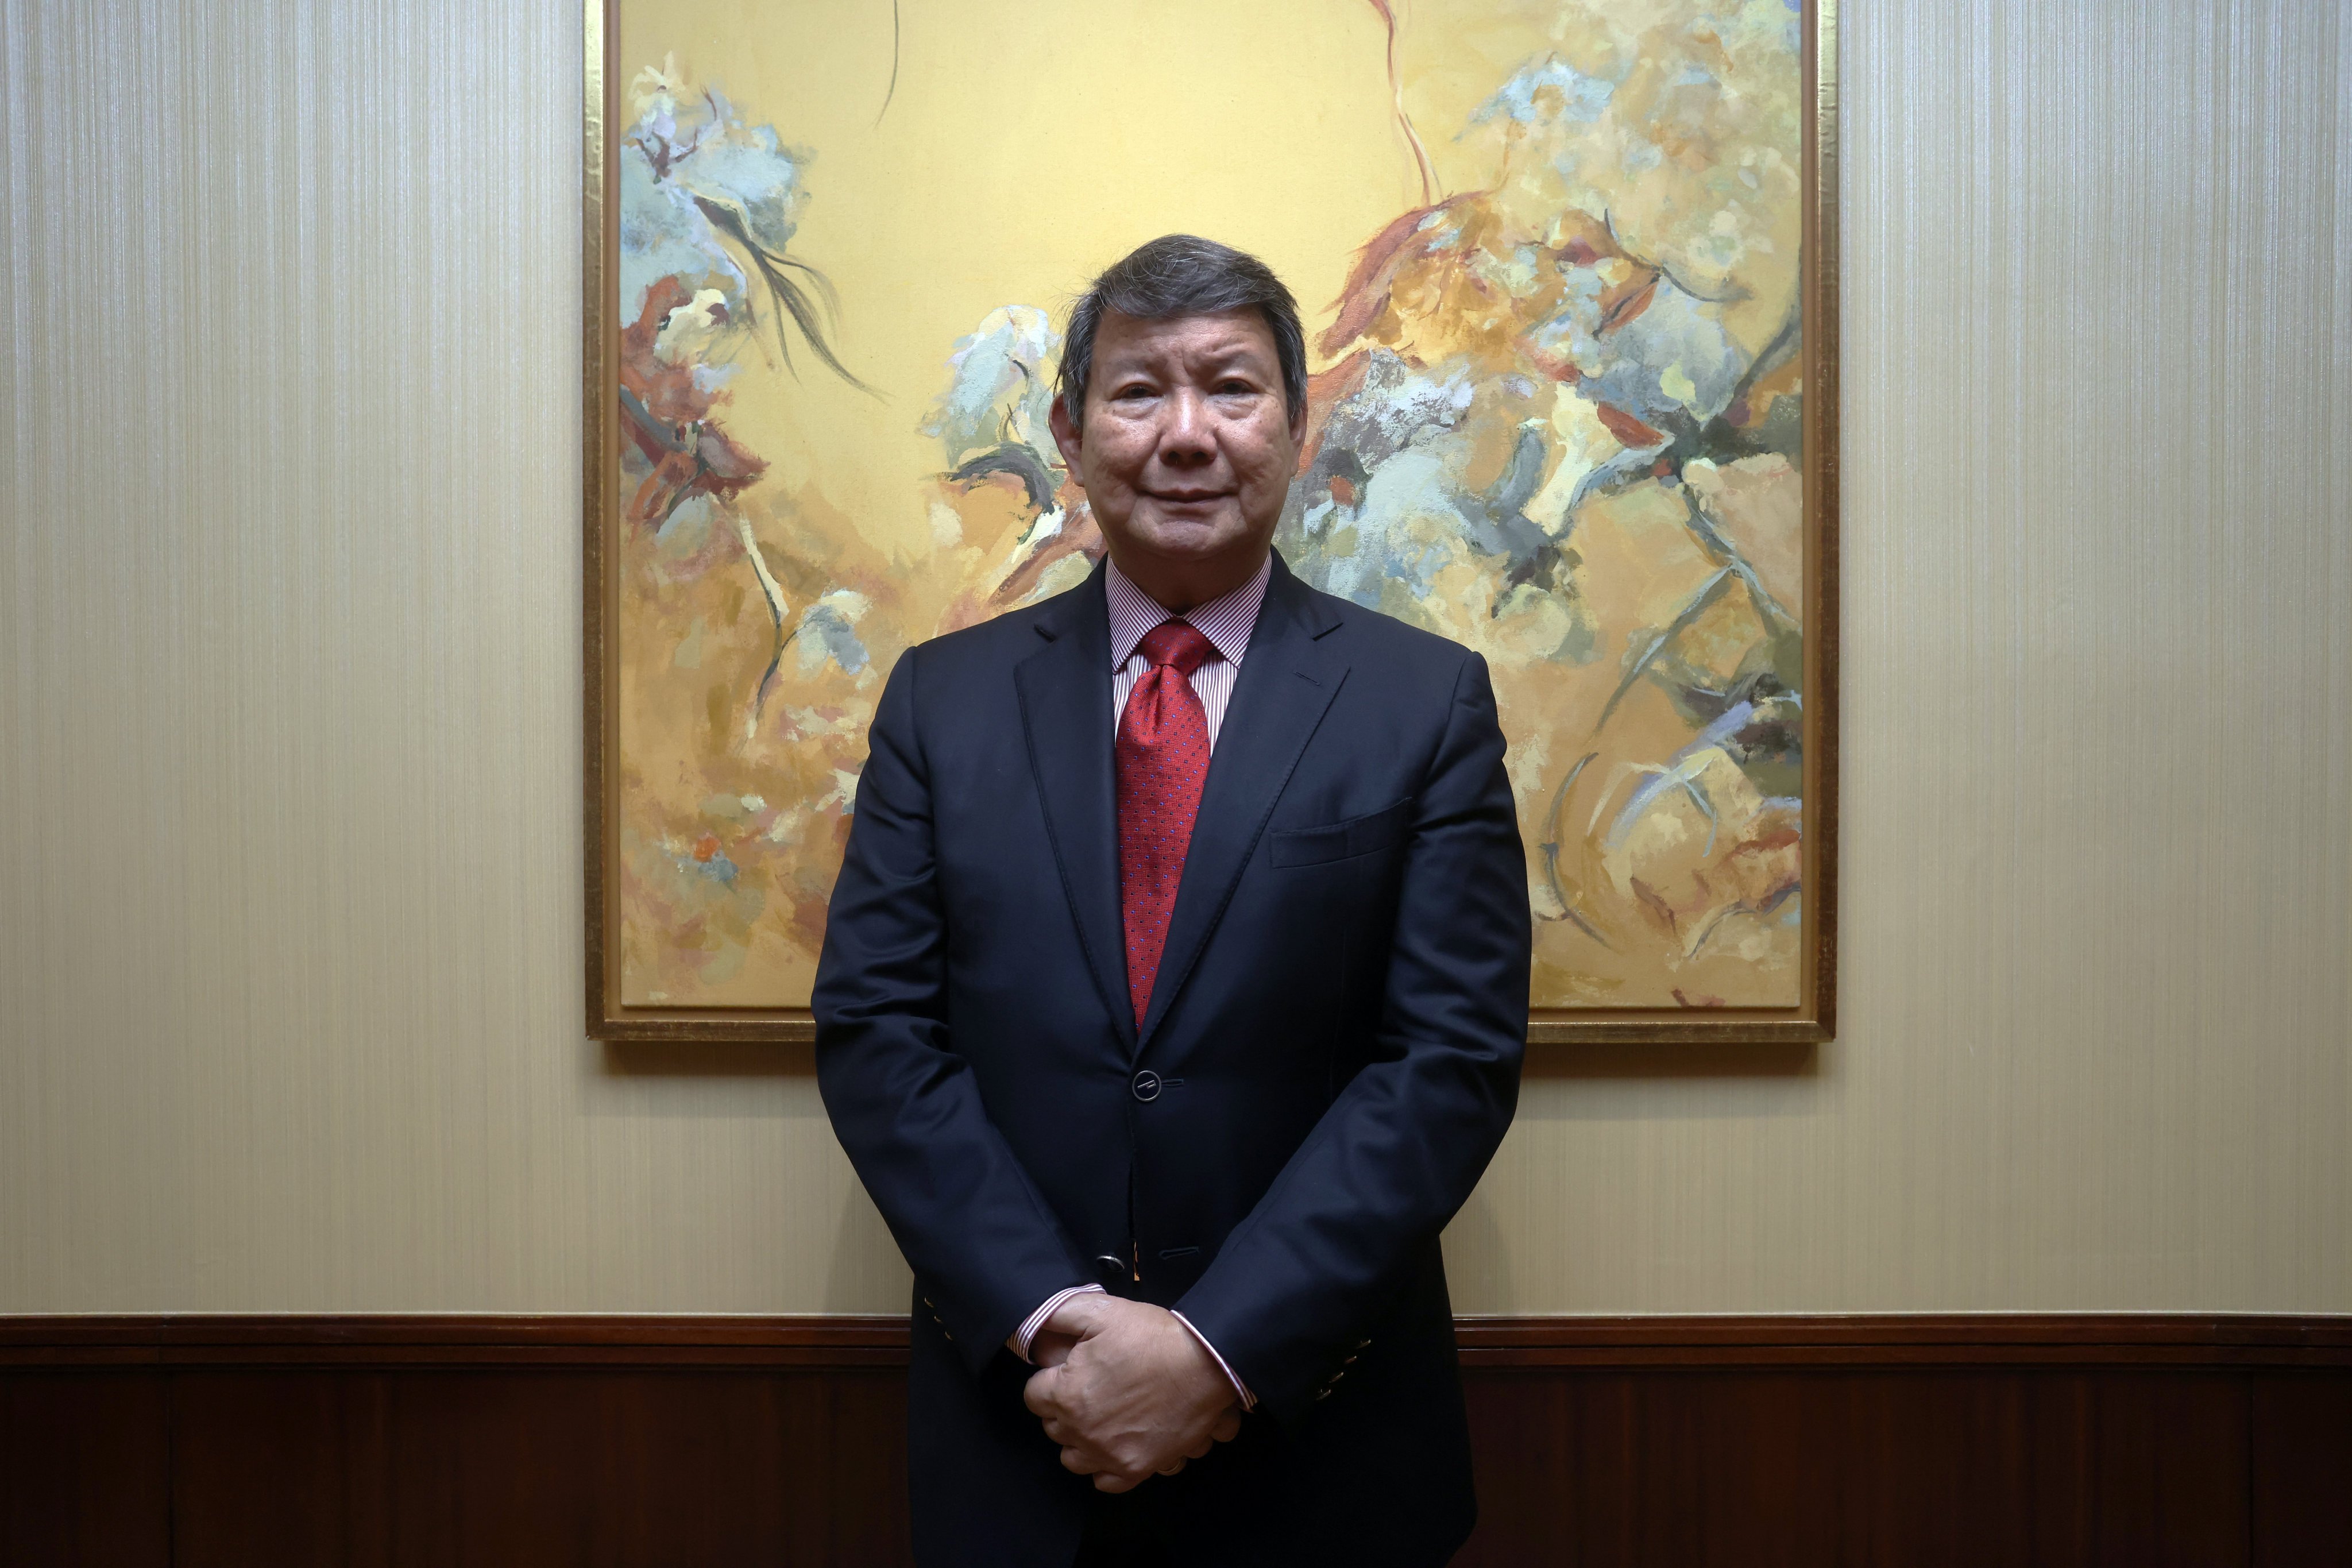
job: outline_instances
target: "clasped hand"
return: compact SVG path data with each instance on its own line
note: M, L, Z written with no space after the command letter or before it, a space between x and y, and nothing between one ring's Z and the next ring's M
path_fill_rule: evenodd
M1154 1474L1172 1474L1239 1432L1240 1413L1234 1385L1203 1345L1171 1311L1156 1306L1097 1293L1073 1297L1055 1310L1032 1340L1031 1354L1041 1369L1027 1381L1024 1401L1062 1450L1062 1464L1108 1492L1128 1491Z

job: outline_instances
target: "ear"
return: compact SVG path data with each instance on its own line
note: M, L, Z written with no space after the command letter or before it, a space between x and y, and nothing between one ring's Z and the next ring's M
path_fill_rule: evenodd
M1067 471L1074 477L1079 475L1082 448L1082 434L1068 415L1066 400L1056 396L1053 401L1049 421L1051 429Z

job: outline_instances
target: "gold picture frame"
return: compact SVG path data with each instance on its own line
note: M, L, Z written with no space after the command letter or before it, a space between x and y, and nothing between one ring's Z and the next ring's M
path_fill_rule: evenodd
M1838 431L1837 16L1835 0L1803 0L1798 26L1802 113L1801 345L1794 358L1801 388L1802 659L1801 838L1794 1001L1790 1005L1540 1005L1531 1011L1529 1043L1752 1042L1793 1045L1831 1039L1835 1031L1838 788ZM621 35L624 6L656 8L676 0L585 0L583 112L583 726L586 1034L604 1040L788 1042L812 1039L814 1026L806 1006L672 1005L630 996L624 984L624 840L622 683L624 518L620 227ZM1393 72L1397 19L1384 0L1368 0L1388 25ZM898 89L894 6L890 88ZM1413 141L1426 189L1427 158ZM1541 833L1522 816L1532 845Z

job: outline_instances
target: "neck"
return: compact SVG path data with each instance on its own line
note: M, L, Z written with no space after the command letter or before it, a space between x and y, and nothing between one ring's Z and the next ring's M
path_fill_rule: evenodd
M1270 552L1270 542L1260 542L1254 551L1206 560L1143 557L1112 545L1109 550L1112 561L1129 582L1172 615L1185 615L1199 606L1244 586L1265 564Z

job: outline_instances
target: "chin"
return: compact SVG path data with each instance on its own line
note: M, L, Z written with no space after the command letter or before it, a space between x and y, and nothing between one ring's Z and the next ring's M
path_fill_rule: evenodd
M1136 531L1139 542L1150 550L1165 555L1195 558L1209 558L1231 549L1244 541L1246 532L1222 519L1158 521Z

